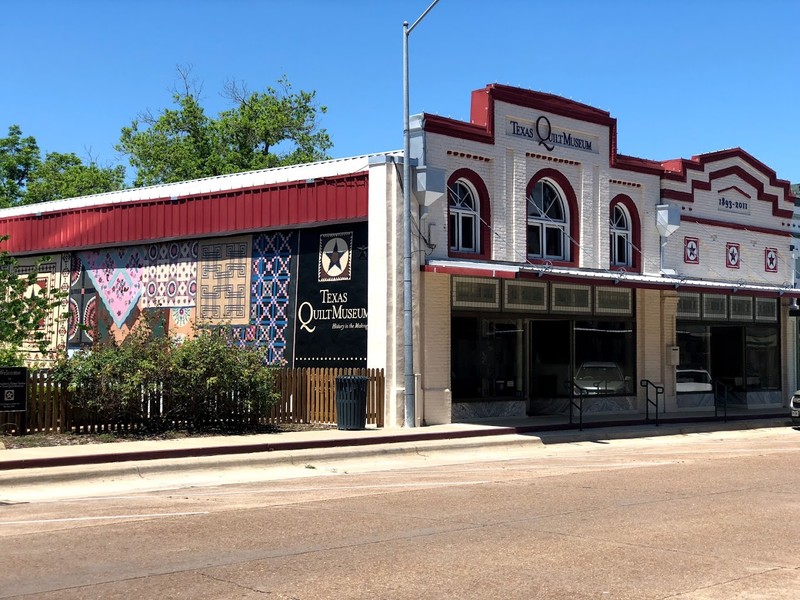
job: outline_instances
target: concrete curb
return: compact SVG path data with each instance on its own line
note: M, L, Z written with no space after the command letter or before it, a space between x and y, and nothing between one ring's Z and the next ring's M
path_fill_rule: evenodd
M144 478L179 472L203 471L212 468L220 470L231 468L245 468L262 469L274 467L296 467L350 459L397 458L414 454L424 456L434 453L455 452L477 448L518 450L530 446L542 446L541 439L533 435L505 434L486 439L479 436L451 439L419 441L407 441L384 444L319 448L300 448L281 451L242 453L193 457L172 457L137 461L129 460L99 464L87 469L82 465L50 466L0 471L0 488L38 485L48 483L62 483L96 481L129 477Z
M385 445L413 442L427 442L456 439L480 438L491 436L520 434L519 428L509 427L497 427L498 428L459 431L404 433L374 437L353 437L332 439L279 441L275 442L237 444L142 450L110 451L114 444L102 444L103 448L94 453L68 456L54 456L16 459L0 457L0 472L22 469L60 467L83 465L96 465L109 463L171 459L282 452L343 447L353 448L366 446Z
M259 443L196 445L182 448L168 447L148 450L114 448L115 444L98 444L96 451L73 455L8 458L0 455L0 483L11 479L11 474L16 473L19 479L27 479L22 473L30 471L32 476L44 469L62 469L66 479L74 479L79 467L91 466L91 469L81 469L89 474L105 472L104 466L137 463L139 473L149 463L154 467L165 461L176 461L177 468L189 467L194 460L213 459L220 463L226 462L248 464L273 464L292 459L300 453L304 456L313 452L317 460L372 455L390 455L396 452L419 452L421 448L428 452L442 446L452 450L480 445L497 445L508 444L510 439L516 439L517 443L534 442L540 444L550 444L669 435L681 435L693 433L790 426L791 419L771 416L747 419L731 419L727 422L705 419L693 421L663 421L658 426L641 422L584 424L584 430L580 431L573 427L512 426L469 429L458 431L400 431L396 434L388 434L359 437L358 435L339 438L301 439Z

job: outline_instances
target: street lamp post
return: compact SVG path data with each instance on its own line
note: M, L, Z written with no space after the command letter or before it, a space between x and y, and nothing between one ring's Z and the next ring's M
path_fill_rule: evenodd
M403 74L404 142L403 165L403 242L404 246L403 267L403 294L404 316L403 326L404 350L404 383L405 387L404 406L404 426L415 427L415 379L413 358L412 267L411 204L410 128L409 101L409 74L408 37L414 29L440 0L434 0L415 22L410 27L406 20L403 24Z

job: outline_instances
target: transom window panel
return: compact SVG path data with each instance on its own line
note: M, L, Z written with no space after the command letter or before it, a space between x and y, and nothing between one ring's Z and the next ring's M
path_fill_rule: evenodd
M568 245L567 241L568 217L562 194L553 184L546 180L542 180L536 183L527 203L527 254L529 258L536 258L562 260L568 260Z
M475 253L480 252L479 241L479 220L480 210L478 196L473 187L461 179L449 188L449 242L450 250L458 252Z
M611 210L609 226L610 226L610 262L612 266L631 266L631 255L630 251L631 239L631 220L625 208L620 204L616 204Z
M475 308L496 309L500 309L500 280L485 278L461 277L454 277L452 280L452 305L455 307L468 307Z

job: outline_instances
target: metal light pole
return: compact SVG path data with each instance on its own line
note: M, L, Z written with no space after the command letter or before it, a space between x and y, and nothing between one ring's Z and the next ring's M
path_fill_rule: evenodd
M409 100L409 74L408 37L414 29L440 0L434 0L422 14L410 27L406 20L403 24L403 81L404 133L403 176L403 232L404 254L403 261L404 349L404 383L405 387L404 406L405 412L403 424L407 427L415 427L415 380L413 358L412 268L411 204L410 129Z

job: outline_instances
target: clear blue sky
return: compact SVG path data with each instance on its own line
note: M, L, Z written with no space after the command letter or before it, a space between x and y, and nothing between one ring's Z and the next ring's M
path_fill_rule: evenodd
M672 0L666 3L643 0L497 0L491 1L441 0L411 35L411 110L468 120L470 91L497 82L557 94L609 111L618 121L619 152L660 161L739 146L775 170L780 178L800 183L798 100L800 96L800 2L793 0ZM2 48L5 64L0 93L0 136L14 123L38 140L43 151L74 152L85 158L89 152L104 164L128 164L112 150L122 128L144 109L159 110L171 105L170 88L176 84L176 65L193 65L193 73L204 85L204 106L212 116L228 106L219 93L227 78L245 81L251 89L264 89L285 73L296 89L313 90L328 109L321 122L334 141L334 158L402 148L402 22L414 22L431 0L240 0L212 1L8 0L2 4Z

